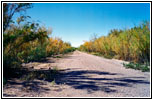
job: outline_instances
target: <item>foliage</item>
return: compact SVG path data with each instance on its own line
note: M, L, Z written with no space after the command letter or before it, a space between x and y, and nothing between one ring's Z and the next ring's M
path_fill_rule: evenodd
M46 57L46 53L45 46L39 46L41 45L38 46L34 49L31 50L29 54L29 55L25 61L27 62L34 61L40 61L41 59ZM25 59L25 58L24 57L24 59Z
M63 55L64 54L75 51L77 48L71 47L66 49L63 51Z
M73 51L71 46L69 43L65 42L58 38L55 38L55 39L51 37L49 39L48 35L50 34L50 31L44 27L39 26L39 24L37 23L23 23L25 24L11 25L14 26L10 29L6 30L6 32L7 33L3 34L3 59L4 73L8 72L9 70L9 68L14 67L12 68L20 67L21 63L25 62L38 61L45 57L54 55L58 54L62 54L66 53L71 52Z
M150 62L150 33L149 22L145 22L140 25L136 27L129 29L121 30L117 30L115 29L110 31L109 35L107 36L102 36L98 38L96 38L93 42L93 39L89 41L87 41L82 45L79 48L79 50L89 52L94 52L100 54L98 55L102 55L105 57L110 58L114 58L131 61L135 62L142 63Z
M142 70L142 72L146 72L150 71L150 69L147 65L136 63L134 63L130 62L129 64L124 64L123 62L124 67L129 68L131 68L137 70Z
M4 19L3 25L4 29L3 38L3 65L4 77L10 77L15 73L11 70L14 69L20 68L22 67L21 64L24 63L35 61L38 61L45 57L60 54L62 54L74 51L74 48L71 47L71 44L63 41L59 38L53 38L48 36L51 34L51 30L50 30L45 27L39 25L39 23L30 22L27 20L31 17L27 16L21 16L18 18L17 19L15 25L14 23L10 24L14 13L23 11L31 7L31 4L27 4L21 3L23 4L12 3L14 4L4 4L4 9L3 13L4 13L3 19Z
M46 48L46 49L48 56L57 55L58 54L62 54L67 53L72 51L70 51L67 52L65 51L71 48L71 44L63 41L59 38L54 38L50 37L49 40L48 44Z

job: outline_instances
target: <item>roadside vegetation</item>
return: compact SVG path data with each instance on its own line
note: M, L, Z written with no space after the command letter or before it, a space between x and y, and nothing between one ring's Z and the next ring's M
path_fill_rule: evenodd
M128 64L123 63L124 67L129 68L131 68L137 70L141 70L142 72L146 72L150 71L150 69L147 65L143 64L135 63L131 62Z
M20 72L20 70L17 70L22 68L21 64L35 61L39 61L49 56L55 56L53 55L63 54L71 52L75 50L71 45L70 43L66 42L59 38L58 37L54 38L50 36L52 34L52 30L49 29L43 26L40 26L39 23L33 22L28 20L32 17L28 16L26 16L22 14L21 15L20 17L15 20L12 19L13 15L17 13L22 13L33 6L32 4L28 3L4 3L3 6L3 78L3 83L6 83L6 81L8 78L16 75L17 77L16 71ZM32 72L30 73L35 73L32 75L36 75L38 73ZM45 77L48 77L48 74L44 74Z
M143 22L141 25L137 26L134 27L130 29L120 30L115 29L110 31L111 32L107 35L109 36L104 36L96 37L96 35L93 36L91 40L87 41L82 45L80 46L79 50L87 52L95 55L102 56L108 58L112 58L124 60L132 62L128 64L127 63L128 68L130 68L139 69L143 71L147 71L149 70L150 58L150 27L149 22ZM146 66L143 66L144 65Z

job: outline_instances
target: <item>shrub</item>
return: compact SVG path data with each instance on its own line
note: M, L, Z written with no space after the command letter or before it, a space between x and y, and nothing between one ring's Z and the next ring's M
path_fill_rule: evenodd
M41 59L46 57L46 52L45 47L37 46L39 47L37 47L34 49L30 51L29 55L26 60L27 62L34 61L40 61Z
M123 62L124 67L129 68L131 68L137 70L141 70L142 72L146 72L150 71L150 69L147 65L136 63L131 62L127 64L124 64Z
M93 40L87 41L82 45L79 48L79 50L88 52L92 52L99 53L105 57L108 58L112 58L114 57L119 59L140 63L146 64L144 63L150 63L150 33L149 22L145 22L140 25L136 27L129 29L121 30L117 30L115 29L110 31L109 35L107 36L102 36Z

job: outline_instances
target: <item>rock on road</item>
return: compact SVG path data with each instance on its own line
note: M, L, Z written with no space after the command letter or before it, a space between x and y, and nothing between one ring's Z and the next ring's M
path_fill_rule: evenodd
M55 60L55 62L50 63L50 66L56 66L61 70L61 74L58 76L61 77L54 82L57 83L53 85L49 82L44 81L44 83L40 85L46 88L47 88L45 92L39 92L38 96L47 97L150 97L150 73L148 72L142 72L137 70L131 69L127 69L122 65L123 61L119 60L111 59L107 59L100 57L92 55L78 51L73 52L73 54L70 54L57 60ZM24 96L23 95L24 94L21 95L21 94L17 96ZM25 96L29 96L29 95L25 93L26 94ZM54 58L50 58L51 61Z

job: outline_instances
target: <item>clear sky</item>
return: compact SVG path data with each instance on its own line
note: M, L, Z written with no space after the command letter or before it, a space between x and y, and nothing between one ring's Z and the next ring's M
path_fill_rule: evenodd
M26 13L27 15L31 16L32 19L36 21L38 20L42 23L47 27L51 27L53 30L52 36L56 36L62 38L62 40L66 41L71 43L71 45L76 47L84 43L83 41L85 40L89 40L92 34L94 33L98 35L98 36L107 35L110 30L113 29L125 29L133 27L134 25L138 25L143 21L150 21L150 4L148 3L34 3L32 8L27 10Z

